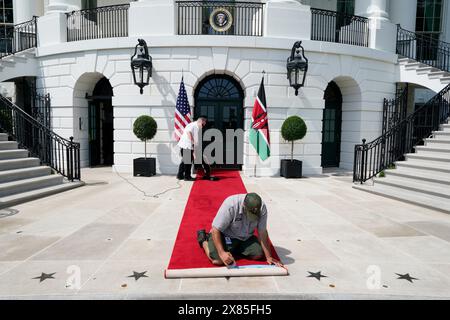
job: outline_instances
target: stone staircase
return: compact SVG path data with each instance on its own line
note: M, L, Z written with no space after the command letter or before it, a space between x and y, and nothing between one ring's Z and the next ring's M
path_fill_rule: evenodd
M83 185L83 182L69 182L62 176L56 173L49 167L40 165L40 159L29 157L29 153L27 150L19 149L17 142L12 141L8 141L8 135L4 133L0 133L0 208L8 207L32 200L69 190Z
M385 170L386 178L375 178L372 185L354 185L354 188L382 196L445 212L450 214L450 124L445 124L441 126L441 130L433 133L432 137L425 139L425 145L415 147L416 153L405 155L406 161L396 162L396 169L389 170Z
M399 59L400 71L400 82L405 82L420 83L424 86L437 92L441 91L446 85L450 84L450 73L430 66L416 61L412 59L406 58Z
M0 82L8 81L8 80L16 78L25 76L30 77L36 77L38 74L38 63L35 54L36 48L32 48L0 59Z

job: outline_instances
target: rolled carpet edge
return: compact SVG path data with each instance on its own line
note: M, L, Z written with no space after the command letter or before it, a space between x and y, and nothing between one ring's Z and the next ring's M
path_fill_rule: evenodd
M209 278L232 277L253 277L276 276L289 276L289 271L285 268L274 266L265 265L263 266L256 266L247 266L232 268L221 267L219 268L210 268L188 269L165 269L165 278L168 279L193 278Z

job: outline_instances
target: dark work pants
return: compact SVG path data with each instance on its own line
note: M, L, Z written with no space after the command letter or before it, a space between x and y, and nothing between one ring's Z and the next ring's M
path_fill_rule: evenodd
M193 150L187 149L181 149L181 155L182 159L180 164L179 166L178 175L176 175L180 178L187 178L191 176L191 172L193 160Z
M191 175L192 163L194 162L193 157L193 150L185 149L181 149L182 162L180 163L177 177L182 178L188 177ZM210 177L211 169L210 165L202 158L202 167L204 171L204 176L209 178Z

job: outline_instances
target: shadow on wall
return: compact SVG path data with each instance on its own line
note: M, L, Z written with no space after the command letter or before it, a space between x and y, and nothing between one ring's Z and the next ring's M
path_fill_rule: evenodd
M157 163L158 161L160 174L167 175L173 175L177 173L179 163L172 160L176 159L173 155L173 149L172 149L166 144L159 143L157 146L157 154L160 156L156 156Z
M162 76L157 72L153 70L152 80L153 78L154 84L162 97L161 105L170 105L174 103L167 99L170 95L172 97L172 101L176 101L177 95L178 93L174 91L172 87L168 81Z

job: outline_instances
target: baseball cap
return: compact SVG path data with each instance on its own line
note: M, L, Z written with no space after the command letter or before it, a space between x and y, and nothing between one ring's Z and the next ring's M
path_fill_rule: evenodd
M252 221L258 221L259 218L261 213L262 201L261 197L258 194L254 193L251 193L247 194L244 200L244 210L247 215L248 219Z

